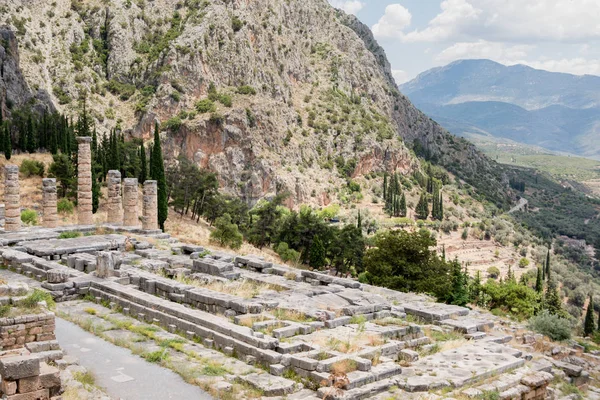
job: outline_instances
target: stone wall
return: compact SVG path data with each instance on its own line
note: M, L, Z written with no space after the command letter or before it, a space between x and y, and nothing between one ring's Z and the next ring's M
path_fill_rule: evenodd
M0 350L6 350L22 348L26 344L34 342L42 342L55 340L55 317L53 313L48 312L46 313L25 315L16 317L10 317L0 318Z
M9 351L0 353L0 374L1 380L0 391L3 395L2 399L11 400L46 400L59 394L61 387L60 371L57 368L49 365L36 355L24 349L20 351Z

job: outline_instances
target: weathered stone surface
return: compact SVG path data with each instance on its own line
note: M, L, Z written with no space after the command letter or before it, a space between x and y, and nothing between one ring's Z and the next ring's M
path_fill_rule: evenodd
M47 282L50 283L63 283L68 281L70 276L69 272L67 270L61 269L54 269L47 271Z
M82 137L77 137L78 147L78 183L77 196L78 204L77 208L78 214L78 224L83 225L89 225L93 224L92 204L92 184L91 161L91 137Z
M238 379L262 391L263 395L267 397L272 396L284 396L294 392L295 382L284 378L267 374L252 373L252 374L241 376Z
M39 375L40 371L40 360L34 356L16 356L10 357L0 358L0 375L3 380L16 380Z
M158 218L157 209L158 205L157 200L157 181L148 180L144 182L143 206L142 227L145 230L158 230Z
M49 228L54 228L58 225L57 204L57 197L56 178L44 178L42 181L42 191L43 199L42 197L43 205L43 226Z
M19 168L19 167L12 164L8 164L4 166L5 176L5 229L7 232L20 230L21 226L21 221L20 216L21 212L20 199Z
M107 222L111 224L120 225L123 223L123 205L121 183L121 172L117 170L109 170L107 178L107 188L108 196L107 203Z
M138 208L138 182L137 178L125 178L123 181L123 203L124 213L123 226L129 226L136 227L140 225L139 215Z

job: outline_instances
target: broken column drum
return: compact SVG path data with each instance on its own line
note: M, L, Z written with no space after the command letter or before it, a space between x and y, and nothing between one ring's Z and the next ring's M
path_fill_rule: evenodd
M107 222L113 224L121 224L123 221L123 204L121 184L121 173L117 170L109 170L107 179L108 195L108 205Z
M78 147L78 190L77 195L78 207L78 224L83 225L89 225L93 224L92 203L92 183L91 160L91 137L83 137L77 137Z
M123 222L124 226L129 226L131 227L140 225L139 217L138 212L138 178L127 178L123 180L123 194L124 214L124 218Z
M142 226L144 230L158 230L157 199L157 180L148 180L144 182L143 205L143 215Z
M5 231L15 231L21 229L21 222L20 215L21 214L20 199L19 167L15 165L9 164L5 166Z
M57 197L56 178L45 178L42 180L43 200L43 226L47 228L53 228L57 227L58 218L57 213Z

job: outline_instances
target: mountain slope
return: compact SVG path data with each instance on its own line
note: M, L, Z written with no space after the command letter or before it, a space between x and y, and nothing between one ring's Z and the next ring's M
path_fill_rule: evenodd
M537 70L521 65L509 67L487 60L464 60L425 72L414 80L401 86L415 104L434 119L441 121L444 126L455 134L470 137L471 128L486 131L495 136L545 148L549 150L571 153L589 157L600 158L600 143L597 139L600 134L600 77L590 76L577 76Z
M251 202L284 190L290 191L292 204L305 203L326 204L339 195L333 188L344 188L348 178L386 170L409 174L419 167L410 151L416 140L426 156L449 167L499 205L507 203L506 181L496 167L468 142L454 138L415 108L395 87L384 51L376 43L369 29L354 18L334 9L325 0L291 1L262 0L253 2L188 0L180 3L165 0L147 1L60 0L53 3L19 0L3 6L0 21L16 33L21 53L20 67L29 89L50 93L52 105L62 112L73 113L80 107L79 99L86 98L101 133L118 126L131 138L149 139L155 122L161 121L168 163L183 155L216 172L224 189ZM16 105L25 104L26 98L9 99Z

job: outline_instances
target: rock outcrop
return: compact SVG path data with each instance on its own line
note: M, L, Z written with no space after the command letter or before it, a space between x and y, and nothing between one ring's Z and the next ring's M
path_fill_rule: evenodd
M0 20L16 33L22 53L21 66L26 81L39 92L52 93L53 102L61 112L72 113L79 107L76 100L85 95L101 133L119 126L131 137L150 139L155 120L162 123L167 162L175 162L180 155L216 172L224 189L251 202L287 189L293 203L321 204L337 196L330 190L345 186L347 179L387 170L410 174L420 166L410 149L445 166L498 203L506 202L505 185L495 165L468 143L452 136L414 107L397 89L385 53L374 39L368 27L322 0L198 1L171 2L166 0L142 1L59 0L52 3L18 0L5 5Z

